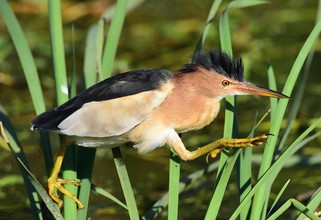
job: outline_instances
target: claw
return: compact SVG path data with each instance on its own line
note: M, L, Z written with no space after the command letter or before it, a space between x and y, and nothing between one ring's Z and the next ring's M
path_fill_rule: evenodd
M215 158L223 149L217 149L213 150L206 155L206 162L209 163L209 156L211 156L211 158Z
M76 186L80 186L81 184L79 181L73 180L58 179L53 177L50 177L48 180L48 187L49 195L58 205L61 208L63 204L63 202L55 192L55 188L63 194L67 196L77 203L78 209L80 209L84 208L84 205L79 201L77 197L65 189L62 185L65 184L71 184Z
M250 138L236 139L221 139L217 141L221 141L221 147L219 147L209 152L206 156L206 161L208 164L209 156L210 156L213 158L215 158L219 152L220 153L224 148L229 147L239 148L248 147L246 146L250 147L262 145L267 137L274 134L263 134L263 135L255 137Z

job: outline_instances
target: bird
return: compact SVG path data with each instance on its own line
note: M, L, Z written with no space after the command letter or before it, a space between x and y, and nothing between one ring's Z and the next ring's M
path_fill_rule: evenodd
M257 95L278 98L290 98L284 94L244 81L244 65L241 57L233 58L223 51L217 50L209 50L199 54L192 63L186 64L176 71L171 71L163 69L148 69L136 70L118 74L104 80L81 92L76 96L65 103L41 114L32 120L31 130L43 132L55 132L66 136L66 140L57 152L57 158L51 175L48 180L48 188L50 197L61 206L63 202L55 192L54 188L73 199L78 204L78 208L84 207L77 197L63 188L62 184L68 183L78 185L77 181L59 180L58 176L67 143L72 143L85 147L96 147L103 146L110 147L127 142L132 142L134 147L139 153L143 154L165 145L175 151L180 158L186 161L195 159L202 155L207 154L214 157L222 150L227 147L244 147L262 144L267 135L263 135L251 138L235 139L222 138L196 150L192 151L187 150L179 134L190 131L201 129L212 122L218 115L220 108L220 101L227 96L242 95Z

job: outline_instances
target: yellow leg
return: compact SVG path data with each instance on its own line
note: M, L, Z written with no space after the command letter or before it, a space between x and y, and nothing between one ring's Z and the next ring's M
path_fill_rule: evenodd
M222 138L216 141L202 147L194 151L190 152L189 158L187 159L192 160L193 160L205 154L208 154L206 158L206 160L208 160L208 156L211 156L213 158L215 158L219 152L220 153L224 148L229 147L239 148L246 147L250 147L260 145L264 142L263 141L269 136L267 135L262 135L257 137L238 139L232 139Z
M77 203L79 209L84 208L84 205L80 202L76 196L66 190L62 185L65 184L72 184L77 186L81 186L79 181L70 180L58 179L58 175L60 171L64 156L66 150L67 144L65 140L63 140L61 145L57 153L57 157L54 164L51 175L48 179L48 192L50 197L57 203L59 207L62 207L63 202L55 192L55 188L63 194L69 197L74 201Z

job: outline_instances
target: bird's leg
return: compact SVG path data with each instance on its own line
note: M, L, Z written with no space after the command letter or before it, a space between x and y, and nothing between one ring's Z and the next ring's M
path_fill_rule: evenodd
M206 159L210 156L214 159L217 155L219 153L224 149L227 147L239 148L246 147L250 147L257 146L263 144L263 142L268 136L264 134L264 135L254 137L250 138L234 139L235 138L230 139L226 138L222 138L216 141L206 145L194 151L190 152L189 158L187 159L192 160L198 158L198 157L207 153L208 154Z
M65 184L72 184L78 186L80 186L80 181L59 179L58 176L59 173L61 168L67 145L66 141L63 139L60 147L58 150L56 159L50 176L48 179L48 192L50 197L57 203L59 207L62 207L63 202L55 192L55 188L63 194L67 196L77 203L79 209L83 208L84 206L78 199L77 197L65 189L62 185Z
M216 141L206 145L196 150L192 151L188 151L185 147L177 133L172 133L170 137L169 135L168 142L169 146L172 147L182 160L193 160L205 154L208 154L206 159L210 156L213 158L217 156L217 154L221 152L224 148L229 147L239 148L246 147L250 147L254 146L261 145L268 136L269 135L263 135L251 138L235 139L222 138Z

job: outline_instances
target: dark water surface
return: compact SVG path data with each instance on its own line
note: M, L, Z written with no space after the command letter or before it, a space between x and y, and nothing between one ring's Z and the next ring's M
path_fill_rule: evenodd
M183 64L189 62L189 57L193 52L207 16L211 1L185 1L181 0L169 1L150 0L145 2L127 16L116 60L115 73L140 68L159 68L178 69ZM266 5L231 11L230 16L231 33L233 41L233 48L236 55L242 55L246 66L246 78L250 81L267 87L266 62L272 63L275 71L279 88L281 88L303 43L313 27L316 15L317 4L312 1L301 1L289 0L281 3L274 1ZM1 20L0 23L0 101L12 121L30 163L31 170L41 183L46 184L46 173L39 143L39 135L29 130L31 120L35 115L31 100L19 62L7 32ZM129 146L123 146L122 151L135 192L137 202L141 215L168 190L168 158L169 152L166 148L156 150L146 155L139 155ZM31 45L37 63L48 109L54 106L54 84L51 67L47 17L45 6L37 6L14 2L13 6ZM1 148L0 161L0 219L31 219L25 189L14 158L11 153ZM321 115L321 104L317 99L321 96L320 77L320 42L318 42L315 57L310 73L308 85L298 117L293 126L291 134L292 140L306 128L313 120ZM82 17L70 12L72 6L80 2L67 1L63 5L64 22L68 71L71 71L71 25L75 27L75 39L77 62L77 71L81 77L85 35L89 26L100 16L89 6L86 15ZM283 202L289 198L319 187L321 182L320 165L312 166L299 165L282 171L273 187L276 194L288 179L292 179L289 188L285 193ZM196 188L185 193L180 198L180 219L202 219L208 207L216 174L212 173L198 183ZM111 153L109 149L98 149L96 158L92 182L124 201ZM253 124L255 114L262 116L269 108L268 98L252 97L239 97L238 102L238 118L241 136L247 136ZM88 216L94 219L128 219L126 211L104 198L93 193L90 203ZM201 131L191 132L182 137L187 147L196 148L221 137L223 132L224 115L223 110L214 123ZM234 176L226 191L219 219L227 219L238 203L235 199L237 187ZM182 162L182 177L207 166L204 157L191 162ZM218 18L216 18L204 48L219 48ZM320 153L320 139L313 142L301 151L300 155L307 157ZM269 125L266 121L258 128L257 133L263 133L269 131ZM259 153L263 149L255 149L253 153ZM19 9L20 4L26 5ZM159 219L166 219L166 211L164 217ZM254 164L254 169L259 168Z

